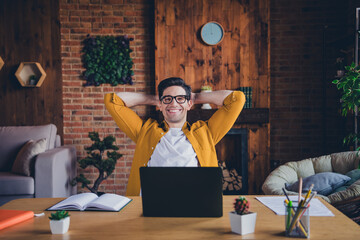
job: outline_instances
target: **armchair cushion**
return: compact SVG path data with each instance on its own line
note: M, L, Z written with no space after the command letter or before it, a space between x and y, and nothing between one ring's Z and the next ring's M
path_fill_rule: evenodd
M12 166L15 159L18 153L22 147L25 143L32 139L35 141L43 138L47 138L46 149L47 150L53 149L55 146L56 135L57 129L54 124L46 124L48 125L34 126L4 126L0 127L0 171L7 172L11 171Z
M32 172L33 174L34 166L33 161L36 155L45 151L46 149L46 139L44 138L37 141L29 140L21 149L17 155L11 170L12 173L16 173L21 175L30 176Z
M1 193L0 195L20 195L29 194L33 195L35 193L34 188L34 178L11 173L9 172L0 172L0 179Z
M340 174L331 172L323 172L304 178L303 181L303 192L307 192L312 184L314 184L314 186L313 191L317 191L319 194L327 196L331 193L337 188L344 185L347 182L351 180L351 178L345 175ZM298 181L292 184L284 184L286 185L286 189L291 191L298 192L299 188L299 184Z

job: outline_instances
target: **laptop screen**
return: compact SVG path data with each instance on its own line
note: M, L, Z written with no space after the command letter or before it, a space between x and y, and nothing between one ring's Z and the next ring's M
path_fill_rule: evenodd
M159 217L221 217L223 213L222 198L222 173L221 168L217 167L140 167L140 174L142 195L143 213L144 216Z

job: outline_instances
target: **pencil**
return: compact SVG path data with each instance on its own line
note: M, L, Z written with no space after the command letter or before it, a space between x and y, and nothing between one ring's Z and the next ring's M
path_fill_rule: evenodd
M307 203L303 204L306 206L304 207L307 208L310 207L310 202L312 199L317 193L315 190L314 192ZM303 210L303 212L299 218L301 219L301 217L302 217L306 210L305 208L305 210L304 212Z
M285 201L288 203L287 208L287 225L286 223L287 228L286 226L287 230L288 230L290 226L290 222L292 211L291 212L292 208L292 201Z
M311 203L310 202L317 193L315 190L306 204L305 206L307 206Z
M303 206L302 204L304 203L301 201L302 187L303 184L302 177L300 177L299 182L298 202L298 209ZM299 226L299 222L297 220L296 224L298 228Z
M283 191L288 201L290 201L290 200L284 188L282 188Z
M298 198L298 203L300 203L301 199L302 188L303 180L302 182L302 177L300 177L299 182Z
M306 201L310 195L312 190L314 186L314 184L311 184L311 185L305 197L304 202L305 204L306 202ZM306 204L305 205L306 207Z

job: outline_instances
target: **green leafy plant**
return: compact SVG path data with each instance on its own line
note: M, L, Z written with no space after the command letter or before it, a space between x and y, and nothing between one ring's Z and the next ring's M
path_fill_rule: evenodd
M70 216L68 212L69 211L62 210L60 211L56 211L55 213L51 213L51 216L48 218L51 220L60 220Z
M345 66L345 75L339 79L333 80L332 83L336 85L337 89L341 91L341 96L342 108L341 110L342 116L347 116L348 113L353 113L357 107L358 109L360 105L360 67L355 65L353 62L350 66ZM344 143L350 144L351 142L355 142L360 140L360 135L357 133L353 133L348 135L348 136L344 138ZM360 147L355 150L359 151Z
M245 197L239 196L239 198L236 198L234 204L234 208L235 212L239 215L243 215L249 213L249 209L250 205L248 201Z
M85 86L99 86L100 84L109 83L113 86L120 84L133 84L132 76L135 74L132 69L133 63L132 59L130 56L131 50L129 45L133 38L129 38L127 35L123 36L98 36L94 37L89 35L83 41L84 46L82 50L83 53L82 58L83 65L86 70L82 73L86 81Z
M105 137L103 140L100 140L98 132L90 132L89 137L94 143L89 147L85 147L85 150L87 150L88 156L80 160L78 160L80 167L84 169L90 166L97 168L99 175L95 181L92 187L89 186L90 182L82 173L72 181L72 185L76 185L77 182L82 183L82 188L86 188L92 192L98 195L98 188L101 182L109 177L113 173L117 160L123 155L115 151L119 149L119 148L113 144L115 141L115 137L110 135ZM105 152L107 157L106 159L104 158Z
M201 91L212 91L212 87L208 85L205 85L201 87Z

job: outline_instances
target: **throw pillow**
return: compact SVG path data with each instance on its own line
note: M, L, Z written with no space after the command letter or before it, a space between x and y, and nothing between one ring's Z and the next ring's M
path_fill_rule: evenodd
M356 169L352 170L345 174L351 178L351 180L345 184L349 186L351 185L356 182L356 181L360 179L360 169Z
M352 179L351 180L347 182L346 183L346 184L340 187L335 189L333 192L333 193L345 190L354 183L358 180L360 179L360 169L355 169L350 171L349 172L345 174Z
M32 159L37 155L40 153L44 152L46 149L46 140L45 138L37 141L29 140L21 149L17 155L13 165L12 168L12 172L18 174L29 176L31 175L31 171Z
M324 173L320 173L304 178L303 181L303 192L307 192L312 184L314 184L314 186L313 191L317 191L318 194L324 195L326 196L333 192L333 190L341 186L342 186L351 179L351 178L345 175L340 174L331 172L322 172ZM298 192L299 188L299 183L298 181L292 184L286 184L286 189L290 191Z

